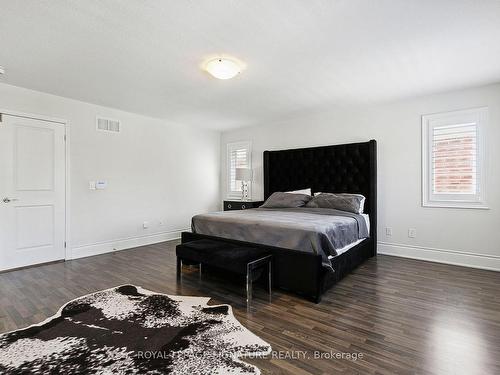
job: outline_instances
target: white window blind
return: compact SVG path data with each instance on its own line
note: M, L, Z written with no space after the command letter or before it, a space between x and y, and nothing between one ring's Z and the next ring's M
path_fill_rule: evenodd
M466 207L485 208L485 201L484 152L482 138L483 128L487 119L487 108L474 109L422 116L423 134L423 206Z
M239 142L235 143L228 143L227 163L228 169L227 173L228 179L228 195L235 197L241 197L241 181L236 180L236 168L251 168L251 142ZM250 196L250 190L249 193Z

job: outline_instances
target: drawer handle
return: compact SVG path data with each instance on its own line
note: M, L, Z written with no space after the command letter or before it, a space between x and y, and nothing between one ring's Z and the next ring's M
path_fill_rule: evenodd
M228 204L228 208L232 208L232 205L230 204Z
M244 204L241 206L243 210L244 208L245 210L246 206Z

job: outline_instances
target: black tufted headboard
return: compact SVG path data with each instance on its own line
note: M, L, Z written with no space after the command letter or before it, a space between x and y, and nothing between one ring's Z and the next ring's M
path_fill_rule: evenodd
M377 196L377 179L376 140L371 140L367 142L336 145L264 152L264 199L268 198L275 191L286 191L309 188L314 192L360 193L366 197L365 208L364 212L370 215L371 238L376 244Z

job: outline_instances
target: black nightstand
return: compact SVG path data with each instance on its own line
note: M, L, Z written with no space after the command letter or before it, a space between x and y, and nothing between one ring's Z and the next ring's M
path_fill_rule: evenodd
M224 200L223 203L224 211L235 210L243 210L245 209L256 208L260 206L265 202L263 201L234 201Z

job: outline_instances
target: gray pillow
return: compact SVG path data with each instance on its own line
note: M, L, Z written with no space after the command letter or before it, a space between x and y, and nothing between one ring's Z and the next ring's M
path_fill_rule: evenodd
M280 192L275 192L269 197L261 207L262 208L291 208L302 207L313 197L309 196L311 195Z
M317 208L329 208L336 209L359 214L363 213L365 197L360 194L352 194L342 193L338 194L328 193L320 193L312 198L312 200L307 203L306 207Z

